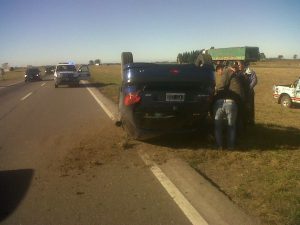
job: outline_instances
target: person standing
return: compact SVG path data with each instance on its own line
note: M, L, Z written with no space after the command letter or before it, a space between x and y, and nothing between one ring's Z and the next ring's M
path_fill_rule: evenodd
M237 75L238 69L236 66L230 66L225 69L223 65L219 65L216 69L216 73L220 75L221 73L221 78L220 83L217 83L216 88L216 92L213 105L214 113L215 137L218 150L224 148L223 134L223 123L226 122L227 146L229 149L233 149L235 147L236 139L236 124L238 112L241 105L244 100L244 92L243 87Z
M239 61L238 63L237 61L239 71L238 73L240 78L242 79L245 84L246 99L245 102L245 125L254 125L255 121L255 114L254 95L254 87L256 86L257 82L257 77L255 71L249 68L249 64L241 61Z
M254 70L249 68L249 66L248 66L245 71L245 77L249 85L248 94L248 121L247 121L249 125L254 125L255 123L255 95L254 88L257 84L257 78L256 74Z

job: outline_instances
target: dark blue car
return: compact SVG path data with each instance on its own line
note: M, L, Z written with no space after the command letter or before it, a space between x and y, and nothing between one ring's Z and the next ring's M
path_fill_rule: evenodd
M122 84L120 89L119 106L119 110L120 120L125 130L135 139L142 139L173 132L187 132L197 130L203 123L206 119L209 111L215 84L214 77L214 70L210 67L200 67L193 64L187 64L183 65L177 64L132 63L123 65L122 76Z

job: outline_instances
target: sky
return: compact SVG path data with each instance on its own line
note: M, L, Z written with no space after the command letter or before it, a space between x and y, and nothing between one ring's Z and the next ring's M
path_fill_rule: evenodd
M91 60L99 59L104 63L120 62L121 52L128 51L133 53L134 61L144 62L163 61L175 61L178 53L195 50L207 49L212 46L216 48L240 46L256 46L268 57L276 57L280 54L287 58L292 58L296 53L300 59L300 0L253 0L249 1L237 0L100 0L0 0L0 64L7 62L12 66L41 65L55 64L59 62L72 61L78 63L87 63Z

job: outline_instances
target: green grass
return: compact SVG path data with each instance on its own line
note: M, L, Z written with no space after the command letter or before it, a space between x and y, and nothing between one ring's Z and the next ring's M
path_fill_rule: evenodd
M109 65L111 66L104 65L106 66L90 66L91 78L91 82L95 84L102 93L107 96L111 99L116 103L118 102L118 94L121 81L120 69L120 65Z
M288 65L291 61L267 62L253 65L258 76L258 84L256 88L256 125L240 136L236 151L217 151L213 149L214 144L213 140L200 134L185 136L165 137L149 143L154 146L158 146L157 151L162 152L161 146L168 151L184 159L201 174L205 176L249 214L259 217L263 224L300 225L300 108L286 109L275 103L272 96L272 85L277 84L291 83L300 76L300 68L297 61L292 61L293 66ZM120 72L120 66L111 66L91 67L93 81L99 84L100 91L116 102L119 85L121 81Z

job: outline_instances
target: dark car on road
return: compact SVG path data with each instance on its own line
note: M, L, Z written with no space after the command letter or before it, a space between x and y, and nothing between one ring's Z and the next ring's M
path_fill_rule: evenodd
M40 72L39 68L27 68L25 72L24 78L25 76L25 82L32 81L40 81L42 80L41 71Z
M210 66L198 66L194 64L187 64L183 65L177 64L134 63L130 53L123 53L122 58L122 83L119 95L119 109L120 123L131 136L136 139L143 139L167 133L178 132L187 132L196 130L202 126L207 117L209 112L215 85L214 74L214 69Z

